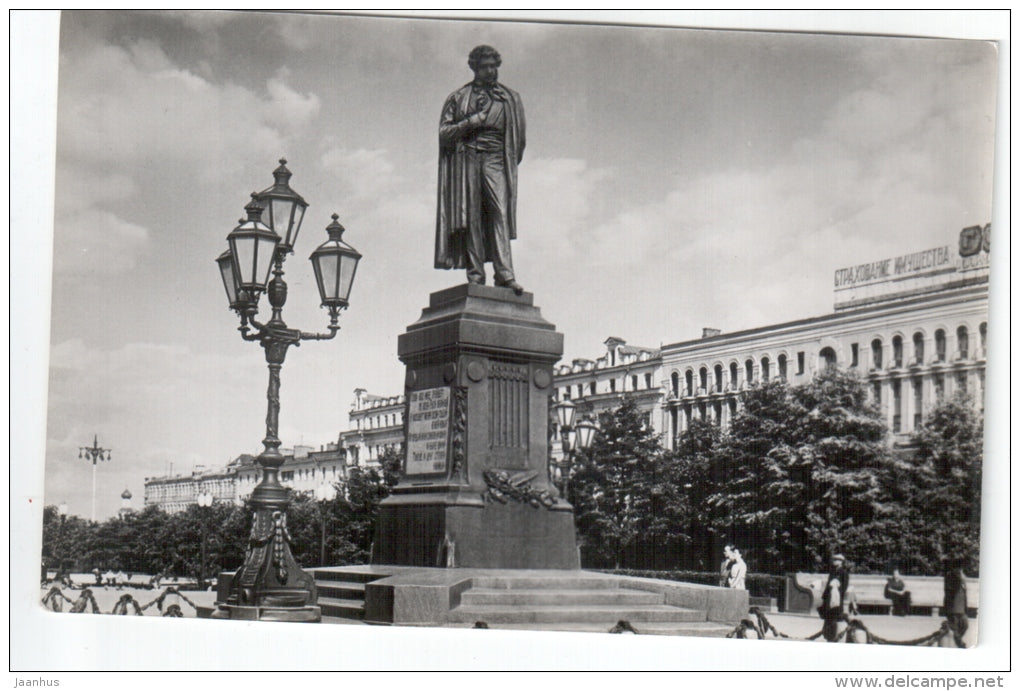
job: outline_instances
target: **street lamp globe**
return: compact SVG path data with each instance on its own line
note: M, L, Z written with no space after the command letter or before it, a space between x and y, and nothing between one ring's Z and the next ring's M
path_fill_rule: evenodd
M331 215L332 221L326 228L329 239L317 248L310 256L313 265L323 307L329 308L331 315L348 306L348 300L358 263L362 256L357 250L341 239L345 229L338 221L338 214Z
M576 405L571 399L566 399L555 405L555 408L558 422L561 430L572 429L576 414Z
M213 501L213 496L209 491L204 491L197 496L197 502L200 507L208 507L212 505Z
M321 502L327 502L333 500L337 494L335 486L331 483L323 482L316 487L315 494L316 499Z
M234 286L238 291L243 290L247 291L256 298L266 287L276 250L281 240L279 236L261 221L262 207L255 199L256 194L252 192L252 201L244 208L249 216L227 235L234 277Z
M216 260L228 299L229 308L236 310L243 308L245 301L240 298L245 294L238 290L237 281L233 268L232 252L228 249L221 254Z
M590 447L598 431L598 426L589 420L583 420L577 424L575 429L577 434L576 438L578 450L586 450Z
M256 195L256 199L264 209L263 222L280 236L279 252L289 253L293 252L308 203L288 185L292 174L286 166L286 159L282 158L278 160L280 165L273 173L275 180L274 184Z

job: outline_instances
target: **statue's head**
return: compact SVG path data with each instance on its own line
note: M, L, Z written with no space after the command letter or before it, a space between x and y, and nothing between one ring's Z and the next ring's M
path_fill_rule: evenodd
M474 48L469 55L468 63L470 67L475 74L476 80L483 82L495 82L498 77L498 69L501 64L501 56L493 47L486 45L481 45Z

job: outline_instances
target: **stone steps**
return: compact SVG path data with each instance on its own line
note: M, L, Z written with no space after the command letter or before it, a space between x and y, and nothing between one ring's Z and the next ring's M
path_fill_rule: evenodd
M330 580L322 580L317 578L315 582L320 597L364 601L365 593L365 583L361 582L349 582Z
M535 574L536 575L482 576L472 577L472 588L501 589L545 590L549 589L594 590L619 589L619 582L612 579L594 576L577 575L565 576L560 574L547 576Z
M461 606L488 605L501 605L505 606L532 605L585 606L591 605L614 606L649 605L664 604L664 596L659 593L619 588L609 589L574 589L560 588L517 590L498 588L482 588L474 587L461 595Z
M321 610L323 615L334 618L341 618L363 620L365 613L365 606L364 599L346 599L320 596L317 603Z
M620 620L627 620L637 627L639 623L660 622L704 622L705 612L661 604L655 605L593 605L589 604L569 605L461 605L450 611L450 622L469 622L482 621L488 624L555 623L604 623L608 629Z

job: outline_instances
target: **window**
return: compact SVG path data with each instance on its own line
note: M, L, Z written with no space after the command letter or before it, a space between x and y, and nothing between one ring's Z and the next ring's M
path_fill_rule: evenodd
M645 388L648 389L652 388L652 373L647 373L643 376L645 376ZM676 387L674 387L674 391L676 391Z
M577 388L577 397L579 398L583 398L584 396L584 392L583 385L578 383Z
M913 422L913 426L915 430L920 428L922 420L923 399L922 388L922 382L920 378L914 378L912 381L914 407Z
M985 355L987 347L986 345L987 331L987 322L983 322L979 325L980 351L979 356L983 359Z
M616 382L615 378L609 380L610 388L611 393L616 391Z
M672 392L675 396L679 394L679 376L677 372L673 372L671 375L671 388Z
M934 380L935 395L936 399L941 402L944 398L945 394L945 376L942 372L935 375Z
M881 382L873 382L872 387L872 395L873 401L877 407L881 405Z
M281 471L281 481L292 481L294 478L294 471Z
M768 357L763 357L761 360L761 378L763 382L768 382L770 379L770 361Z
M892 383L893 409L893 433L899 433L902 431L901 410L901 384L899 380L893 380Z
M632 375L631 382L632 380L632 390L637 392L638 388L638 376L636 375Z
M693 370L687 370L685 374L686 394L691 396L693 393Z
M563 397L563 400L570 400L571 398L571 394L570 387L568 386L564 388L562 399Z
M968 331L966 326L960 326L957 331L958 359L963 360L967 359L969 355L968 350Z
M707 392L708 386L707 380L708 376L708 372L707 368L703 367L699 371L699 388Z
M871 344L872 370L881 370L882 366L882 353L883 347L880 339L874 339Z
M713 421L717 424L721 424L722 416L722 402L718 400L713 403Z
M785 354L779 355L777 360L778 364L778 375L780 379L785 382L787 379L787 358Z
M894 368L900 368L903 364L903 340L901 336L898 335L893 337L893 360L892 364Z
M922 333L916 332L913 336L914 358L914 364L921 365L924 363L924 338Z
M957 388L960 393L966 394L968 389L967 380L967 376L966 372L957 372Z
M735 398L730 398L728 402L729 408L729 419L732 420L736 416L737 412L737 402Z
M722 365L716 365L714 369L715 380L714 383L714 390L717 392L723 392L723 369Z
M831 369L836 367L837 363L836 352L830 347L826 347L821 350L819 354L824 369Z
M802 376L805 372L805 362L806 360L804 351L799 351L797 354L797 374Z
M851 362L850 367L855 368L859 366L859 348L858 343L851 343Z
M946 334L944 330L937 329L934 336L935 342L935 360L938 362L945 362L946 358Z
M729 376L730 380L730 386L731 390L735 390L738 379L738 366L736 362L730 364Z
M589 386L590 392L591 395L595 395L597 392L596 386L596 382L592 381Z
M754 384L754 364L752 360L748 359L745 363L745 381L749 384Z

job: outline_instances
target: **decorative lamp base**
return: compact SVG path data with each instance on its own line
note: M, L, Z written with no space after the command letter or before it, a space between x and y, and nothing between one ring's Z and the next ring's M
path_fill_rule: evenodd
M279 621L321 621L321 613L317 605L317 590L313 577L300 569L290 550L291 539L286 526L286 512L279 508L260 508L254 513L245 562L230 580L228 594L224 601L218 602L213 618L228 619Z

